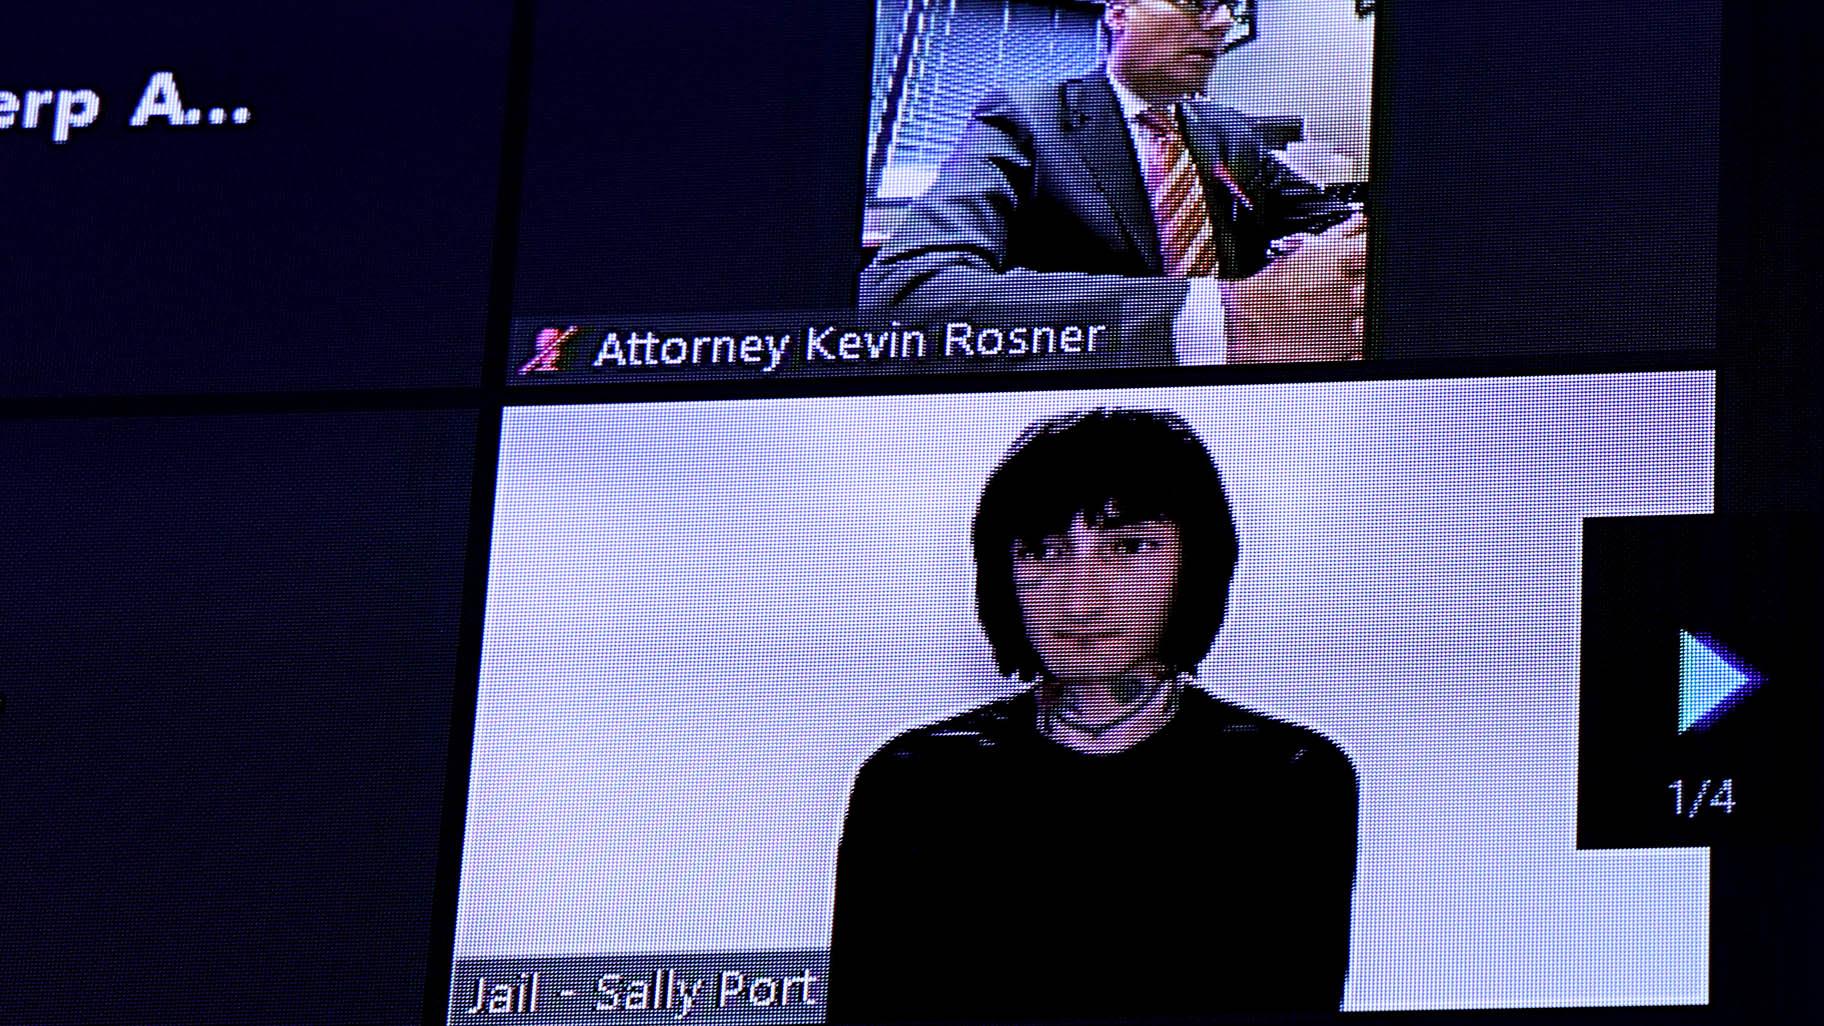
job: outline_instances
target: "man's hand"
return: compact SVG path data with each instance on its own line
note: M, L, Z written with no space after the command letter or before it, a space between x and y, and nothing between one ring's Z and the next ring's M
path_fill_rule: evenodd
M1229 362L1265 362L1362 359L1367 219L1360 213L1317 236L1292 237L1296 246L1250 278L1227 284L1226 333Z

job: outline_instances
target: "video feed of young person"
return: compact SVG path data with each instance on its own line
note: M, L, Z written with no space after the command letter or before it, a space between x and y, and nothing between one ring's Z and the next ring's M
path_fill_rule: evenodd
M1710 975L1707 849L1579 851L1576 841L1580 541L1586 517L1700 515L1712 509L1714 375L1678 373L517 409L503 434L449 1021L509 1010L535 1022L587 1014L783 1022L1124 1020L1237 1013L1704 1004Z

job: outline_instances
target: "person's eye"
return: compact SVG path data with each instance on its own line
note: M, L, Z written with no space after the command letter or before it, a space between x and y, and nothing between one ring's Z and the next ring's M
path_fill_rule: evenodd
M1157 551L1160 547L1161 543L1156 539L1140 536L1130 536L1117 539L1113 543L1116 554L1131 556Z
M1016 560L1023 562L1044 562L1053 561L1063 556L1064 548L1060 542L1048 540L1040 543L1016 543L1014 555Z

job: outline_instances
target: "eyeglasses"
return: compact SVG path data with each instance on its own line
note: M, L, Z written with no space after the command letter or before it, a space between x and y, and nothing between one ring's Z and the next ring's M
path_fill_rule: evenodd
M1227 11L1230 18L1238 20L1245 11L1246 3L1240 3L1235 0L1163 0L1169 5L1192 17L1200 20L1209 18L1221 11Z

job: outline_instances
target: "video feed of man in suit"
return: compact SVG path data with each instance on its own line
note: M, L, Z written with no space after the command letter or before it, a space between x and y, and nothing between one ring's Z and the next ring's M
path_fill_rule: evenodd
M1290 5L1281 23L1257 24L1256 4L1187 0L1110 0L1102 5L1013 3L973 5L908 3L902 25L884 17L877 54L876 97L865 242L879 244L859 278L862 308L914 318L1097 320L1120 324L1125 362L1152 366L1363 358L1368 220L1359 203L1366 169L1367 101L1372 25L1349 6ZM943 111L970 104L953 143L941 153ZM1317 123L1343 145L1305 143L1308 123ZM1312 104L1312 114L1286 115L1287 104Z

